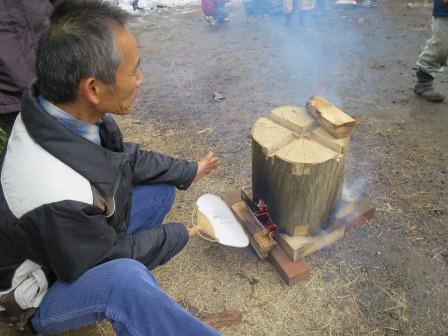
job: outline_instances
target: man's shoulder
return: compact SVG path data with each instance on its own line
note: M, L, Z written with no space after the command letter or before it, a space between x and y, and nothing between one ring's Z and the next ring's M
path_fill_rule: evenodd
M92 204L93 200L90 182L77 172L45 150L30 137L19 114L8 142L1 171L1 184L4 196L8 203L10 209L17 218L41 205L66 200L73 200Z

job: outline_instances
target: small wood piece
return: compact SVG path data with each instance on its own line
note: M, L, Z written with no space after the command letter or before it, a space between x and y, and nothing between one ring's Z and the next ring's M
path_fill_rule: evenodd
M351 134L354 129L356 122L353 118L343 112L338 108L329 102L321 96L314 96L307 102L306 107L309 112L317 118L318 122L336 138L338 139L342 138L347 137Z
M285 253L279 246L275 246L272 250L269 255L269 259L273 265L280 274L283 279L288 286L292 286L298 282L301 281L307 280L310 274L310 266L304 259L292 262Z
M349 137L337 139L332 135L323 127L318 127L313 130L309 133L310 138L322 144L336 152L344 155L348 147Z
M309 132L311 129L315 127L316 121L312 116L305 112L302 108L295 106L282 106L271 111L269 119L277 124L282 126L296 133L300 136L302 136Z
M242 312L238 310L232 310L228 311L224 311L216 313L210 313L200 319L207 324L216 329L227 326L233 325L242 322Z

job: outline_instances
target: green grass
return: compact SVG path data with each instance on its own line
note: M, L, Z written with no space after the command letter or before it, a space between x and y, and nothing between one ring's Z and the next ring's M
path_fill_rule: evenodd
M0 151L2 150L7 138L7 134L1 127L0 129Z

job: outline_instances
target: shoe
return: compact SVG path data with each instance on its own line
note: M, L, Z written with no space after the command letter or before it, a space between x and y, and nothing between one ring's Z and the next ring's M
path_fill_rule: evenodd
M220 18L215 21L218 23L224 23L229 22L229 18L227 17L223 18Z
M216 25L216 21L214 17L212 16L206 16L205 18L206 20L209 24L210 25L212 26Z
M336 0L334 4L334 8L339 9L352 9L357 7L357 1L355 0Z
M364 0L364 1L361 6L365 8L376 7L378 6L377 0Z
M418 95L427 100L433 102L442 102L446 99L445 95L435 90L433 86L434 77L420 69L417 72L417 82L414 88L414 92Z

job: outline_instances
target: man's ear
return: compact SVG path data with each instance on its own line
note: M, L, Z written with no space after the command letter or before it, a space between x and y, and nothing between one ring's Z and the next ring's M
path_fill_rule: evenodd
M89 102L95 105L99 104L100 100L101 88L101 83L94 77L86 77L81 80L79 86L79 95L81 96Z

